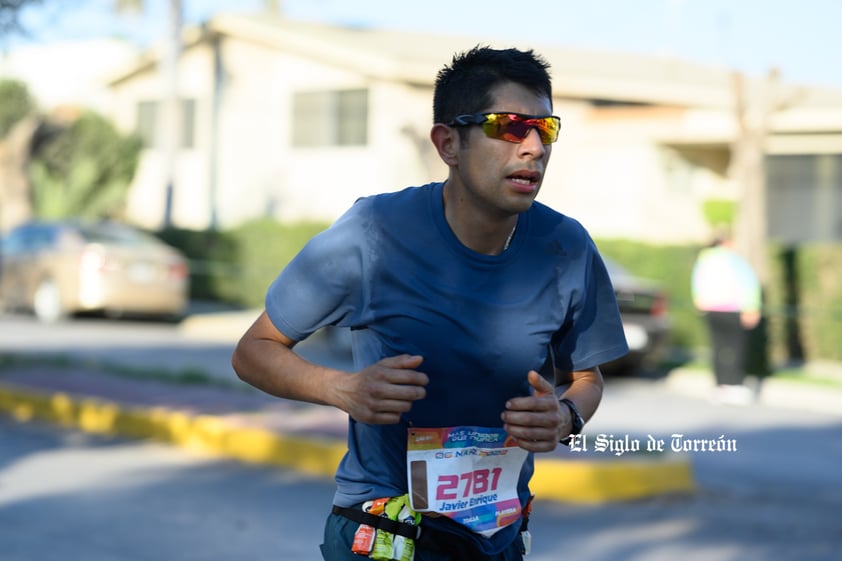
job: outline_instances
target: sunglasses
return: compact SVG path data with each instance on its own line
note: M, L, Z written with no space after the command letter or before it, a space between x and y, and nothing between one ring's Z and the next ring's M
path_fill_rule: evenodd
M457 116L448 126L457 126L480 125L487 137L515 143L521 143L533 128L537 129L542 143L547 144L553 143L557 140L560 127L560 118L556 116L537 116L512 113L477 113Z

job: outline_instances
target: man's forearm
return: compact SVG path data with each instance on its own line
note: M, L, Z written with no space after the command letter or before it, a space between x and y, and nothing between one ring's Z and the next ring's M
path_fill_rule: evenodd
M330 388L335 387L332 379L343 373L309 362L291 350L295 342L286 338L274 328L266 315L263 313L239 341L232 356L232 367L240 379L262 391L278 397L314 403L332 405L332 401L329 397Z
M562 379L563 383L556 385L556 394L559 399L566 398L571 400L575 405L585 421L590 420L595 413L602 399L604 383L599 367L590 370L574 372L567 376L556 377Z

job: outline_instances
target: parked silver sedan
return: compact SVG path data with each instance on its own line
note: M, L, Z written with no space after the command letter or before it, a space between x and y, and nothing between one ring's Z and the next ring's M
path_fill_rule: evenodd
M189 278L187 261L181 253L153 236L127 225L110 221L88 222L77 220L28 222L15 228L4 237L0 246L0 303L7 310L21 309L30 310L43 322L54 322L74 313L94 311L116 316L127 314L146 314L174 317L183 315L188 300Z

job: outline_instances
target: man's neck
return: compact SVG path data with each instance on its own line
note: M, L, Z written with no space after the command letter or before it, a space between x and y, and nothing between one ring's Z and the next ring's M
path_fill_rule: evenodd
M463 200L458 200L454 193L450 192L445 184L442 193L445 220L457 239L465 246L478 253L489 255L499 255L508 248L516 230L518 215L491 217L470 206Z

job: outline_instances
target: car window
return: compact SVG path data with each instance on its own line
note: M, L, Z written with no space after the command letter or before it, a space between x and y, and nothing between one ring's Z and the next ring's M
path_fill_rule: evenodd
M3 244L3 250L6 254L11 255L35 252L39 251L50 246L55 239L55 233L53 229L39 224L32 224L19 227L11 232L6 238Z
M19 228L12 231L3 239L1 245L3 254L11 255L13 254L20 253L23 247L23 231Z
M43 225L39 225L32 229L28 243L28 249L35 251L39 251L54 246L58 232L54 227Z

